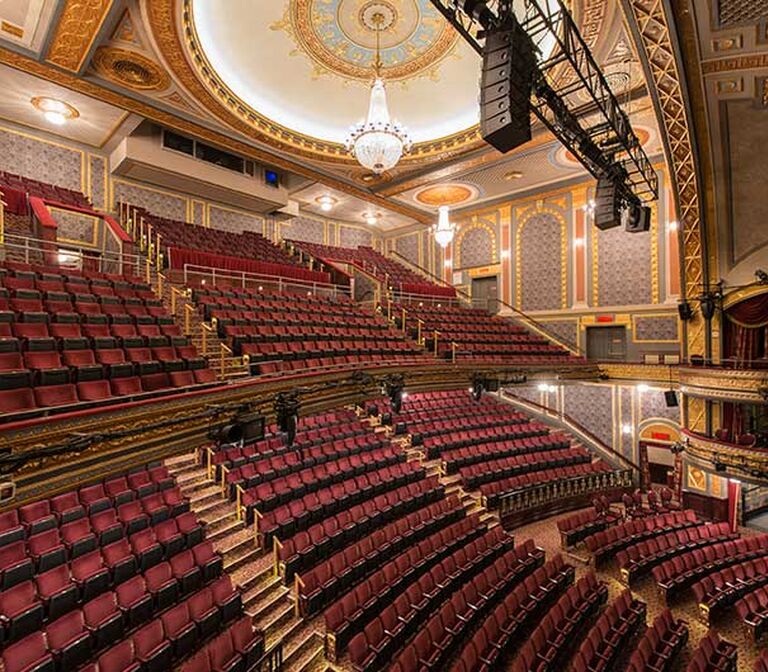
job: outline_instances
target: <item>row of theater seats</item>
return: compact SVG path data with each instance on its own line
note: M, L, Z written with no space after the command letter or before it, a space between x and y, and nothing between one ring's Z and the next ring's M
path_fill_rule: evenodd
M238 661L255 661L263 651L263 635L253 630L250 617L238 620L242 614L242 597L223 570L223 559L206 539L204 528L165 465L153 465L0 513L0 640L4 672L59 671L78 668L83 672L165 671L203 647L210 662L209 670L234 669Z
M734 644L721 639L717 632L710 630L702 639L685 671L688 672L734 672L738 669L737 648Z
M556 523L561 537L561 545L565 548L572 546L597 532L602 531L622 520L622 516L619 512L611 510L607 499L597 498L593 501L593 507L564 518L560 518Z
M702 617L706 620L711 620L715 614L726 608L731 606L747 594L756 590L768 584L768 558L761 556L717 570L703 577L692 586L692 591L700 609Z
M0 191L3 195L11 213L20 215L28 213L27 197L32 196L82 208L91 209L91 203L82 192L53 184L26 176L7 171L0 171Z
M491 613L485 617L473 638L464 644L451 668L451 672L475 672L481 670L501 669L507 659L511 644L523 640L525 633L531 630L558 598L574 581L575 569L564 562L561 555L556 555L529 575L501 600ZM452 605L448 602L448 614Z
M5 390L0 390L0 413L9 414L0 422L9 420L16 414L30 411L56 409L80 405L96 405L116 398L133 396L176 388L180 389L200 384L213 384L216 380L216 376L212 369L202 369L151 374L106 380L101 380Z
M219 335L230 343L235 354L247 355L260 373L272 373L283 368L291 370L361 362L418 360L429 361L429 357L416 345L405 340L401 334L379 317L367 312L346 298L322 296L310 293L272 293L241 288L235 289L200 288L193 291L193 297L206 319L215 321Z
M367 246L360 246L356 248L346 248L289 240L287 242L307 255L320 260L330 262L337 261L356 264L374 276L381 282L388 282L390 287L398 293L452 297L456 296L453 288L432 283L403 265L379 253Z
M677 655L687 642L689 633L688 626L684 621L674 619L669 609L664 609L655 619L651 627L649 627L637 643L631 654L627 668L627 672L647 672L651 670L658 672L668 672L674 662Z
M416 320L422 320L421 331L428 336L435 331L439 332L438 347L438 356L445 358L455 357L459 360L500 361L523 364L582 363L582 359L571 355L568 350L538 335L533 334L523 326L515 325L506 319L492 315L482 310L463 307L457 304L444 305L440 304L411 302L407 304L398 305L398 311L404 308L407 312L407 323L411 337L415 337L417 330Z
M768 534L760 534L712 544L700 549L686 550L681 554L663 562L652 570L653 577L666 600L670 602L686 589L711 572L736 564L761 557L768 557Z
M136 219L143 218L146 224L151 225L154 233L161 235L163 244L168 247L175 247L232 257L241 257L246 259L290 266L295 266L300 263L297 259L272 243L262 235L253 231L234 232L197 225L158 216L142 208L131 206L136 214Z
M655 514L667 513L667 512L680 509L680 504L674 501L674 494L671 489L667 487L663 487L658 492L652 488L645 493L646 505L642 491L638 488L632 493L625 492L622 496L622 500L625 510L625 515L630 518L639 518Z
M631 520L595 533L585 538L585 546L594 558L596 563L600 563L605 557L611 557L620 550L644 540L668 531L673 531L697 525L699 521L695 512L691 510L686 510Z
M0 413L9 413L89 402L97 403L115 396L131 395L163 389L212 382L213 377L204 358L200 357L147 284L133 275L114 275L64 268L5 262L0 268L0 401Z

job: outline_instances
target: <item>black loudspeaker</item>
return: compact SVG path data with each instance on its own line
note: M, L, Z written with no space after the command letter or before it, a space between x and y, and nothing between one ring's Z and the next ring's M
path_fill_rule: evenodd
M678 407L679 404L678 399L676 392L672 390L664 391L665 401L667 407Z
M693 317L693 310L691 306L688 302L685 301L678 303L678 309L679 317L681 321L687 321Z
M525 30L516 21L488 31L483 52L480 104L481 112L481 134L484 140L499 151L505 153L531 140L531 95L536 67L536 57L533 42Z
M596 227L601 230L605 230L613 228L619 225L621 221L620 202L617 186L615 181L608 177L603 177L598 180L595 195L595 205L594 222Z
M632 205L623 210L621 218L627 232L632 233L636 233L649 231L651 222L651 208L646 206Z

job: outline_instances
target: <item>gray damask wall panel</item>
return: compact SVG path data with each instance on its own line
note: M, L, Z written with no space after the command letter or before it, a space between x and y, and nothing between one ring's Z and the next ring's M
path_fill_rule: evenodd
M136 184L116 181L114 185L115 202L123 202L144 208L153 214L162 217L186 222L186 199L181 196L142 187Z
M339 227L339 245L342 247L355 248L359 246L366 246L371 247L373 235L370 232L360 228L341 225Z
M651 418L662 418L670 420L676 423L680 422L680 407L667 407L663 390L652 389L645 392L640 393L640 409L641 421Z
M84 167L83 152L37 139L6 129L0 129L0 169L55 185L79 191L83 189L83 173Z
M518 238L520 246L519 255L521 267L521 307L523 311L540 310L562 309L562 226L555 216L548 213L537 213L525 222Z
M651 259L651 232L628 234L622 226L603 231L593 228L593 235L597 235L598 247L598 286L599 306L613 306L649 304L652 300Z
M575 320L559 320L557 321L550 321L542 322L541 325L549 332L560 338L569 344L577 344L578 340L578 322Z
M477 226L468 230L460 239L459 256L457 268L468 268L487 265L495 263L494 255L493 236L491 231L484 227Z
M613 427L612 390L610 386L588 385L563 385L564 395L564 412L573 419L600 439L608 446L612 446Z
M258 233L262 233L263 229L263 220L259 216L240 211L236 211L226 208L225 209L211 204L209 212L209 225L211 228L239 233L243 231L252 231Z
M418 249L419 245L419 237L417 232L412 234L395 239L395 250L400 254L410 261L415 264L419 264L419 253Z
M635 339L638 341L650 341L667 340L674 341L678 339L678 318L675 316L662 316L658 317L648 316L639 316L635 318Z
M285 239L290 239L313 243L324 244L324 222L310 218L298 217L281 224L281 236Z
M101 210L107 210L108 206L107 201L107 171L106 162L104 158L98 156L90 155L89 160L91 200L95 208Z

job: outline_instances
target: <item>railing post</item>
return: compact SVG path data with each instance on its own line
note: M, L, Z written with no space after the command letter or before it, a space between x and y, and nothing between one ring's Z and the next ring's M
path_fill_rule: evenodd
M162 269L162 244L161 246L162 239L162 235L158 233L156 240L156 263L158 270Z
M392 303L391 299L387 298L387 321L390 322L392 321Z
M146 280L147 284L151 284L151 277L150 258L146 257Z
M406 327L407 316L407 312L405 308L402 308L401 320L402 324L401 323L402 331L403 335L405 335L407 330Z
M185 335L191 335L191 318L193 310L192 306L188 303L184 304L185 312Z
M438 351L438 338L440 334L441 333L434 329L433 334L433 342L434 354L436 358L439 356Z
M455 364L456 362L456 347L457 345L455 341L451 341L452 357L452 363Z
M171 287L171 315L175 317L177 313L177 299L178 291L175 287Z
M5 240L4 226L5 210L6 203L0 197L0 244L4 244Z
M205 355L207 351L207 335L208 331L205 325L201 324L202 347L202 354Z
M424 343L422 337L422 329L424 322L421 318L417 318L417 343L423 347Z

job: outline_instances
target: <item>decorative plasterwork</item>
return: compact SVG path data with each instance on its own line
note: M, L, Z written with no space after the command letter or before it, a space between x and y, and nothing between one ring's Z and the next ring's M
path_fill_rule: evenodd
M112 81L131 89L142 90L160 90L168 88L170 80L166 72L153 61L136 51L119 48L107 47L100 47L95 54L93 61L93 66L99 74Z
M97 35L113 4L113 0L67 0L61 15L52 41L48 50L47 61L72 72L77 72L81 69Z
M768 372L755 370L692 368L680 368L680 388L683 393L690 396L712 399L764 403L765 399L759 391L761 388L768 389Z
M244 102L222 79L208 60L200 43L192 16L192 0L183 0L182 23L181 32L189 59L177 51L179 41L166 34L175 20L174 9L175 0L154 0L148 7L152 27L164 57L170 65L183 63L184 67L174 70L176 75L189 90L197 89L202 81L203 88L216 102L215 112L231 124L231 117L243 122L251 129L258 132L262 141L294 154L338 164L355 165L356 161L347 151L343 144L323 140L300 133L264 116ZM476 148L482 145L478 125L445 137L414 144L403 164L414 164L437 158L444 159L459 152ZM194 72L187 65L191 61Z
M375 53L375 33L371 28L370 17L378 13L384 18L381 58L383 78L388 82L420 76L436 77L435 67L450 53L460 38L428 0L401 0L396 3L386 0L369 0L362 5L354 0L288 0L282 20L271 26L273 30L285 30L314 63L319 73L327 73L368 82L371 78Z
M654 85L662 132L666 135L669 163L677 194L682 247L685 296L690 299L698 296L705 281L705 252L702 229L702 205L699 190L697 166L693 144L692 133L674 47L670 37L669 24L662 0L623 0L626 11L635 22L639 40L643 49L647 72ZM687 347L689 354L703 354L705 346L705 322L698 313L686 323Z
M725 466L725 472L719 472L718 476L726 476L730 475L736 478L750 480L752 473L756 474L753 478L764 475L768 469L768 456L763 449L751 449L720 442L690 431L684 431L685 455L688 460L692 460L706 469L713 470L716 464ZM763 477L760 482L766 482Z

